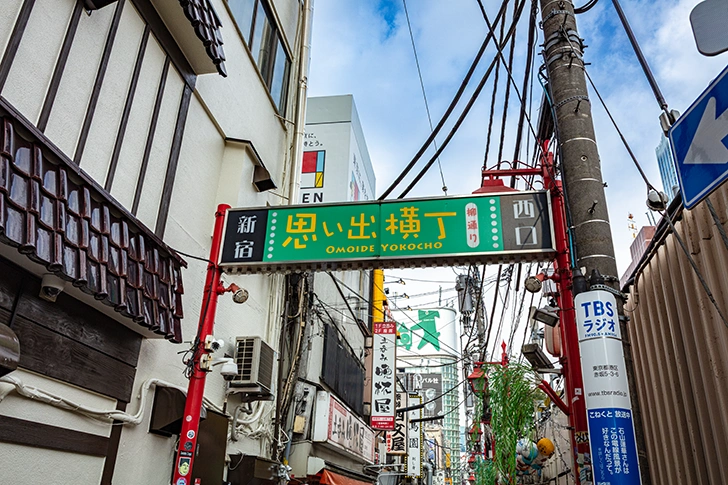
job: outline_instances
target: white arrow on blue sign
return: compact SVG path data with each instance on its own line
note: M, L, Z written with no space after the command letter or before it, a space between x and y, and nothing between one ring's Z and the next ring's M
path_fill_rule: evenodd
M728 177L728 66L719 75L675 123L670 129L669 134L674 159L676 164L681 193L685 207L690 209L702 200Z

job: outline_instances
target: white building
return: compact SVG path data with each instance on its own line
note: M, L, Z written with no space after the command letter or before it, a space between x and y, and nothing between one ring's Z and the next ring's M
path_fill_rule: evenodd
M298 84L307 66L308 0L3 0L0 7L0 321L17 335L20 347L19 368L4 376L0 388L0 484L165 484L170 482L184 394L187 385L182 360L196 334L215 212L219 203L245 207L288 204L297 171L305 96ZM228 396L220 373L211 372L205 391L207 415L199 430L199 454L188 484L202 474L202 483L221 483L227 455L234 456L231 469L252 470L256 457L271 458L273 403L257 402L244 406L240 394ZM259 337L273 348L277 346L283 297L281 276L225 277L250 291L249 301L241 306L222 296L217 312L215 336L226 341L222 351L234 356L236 336ZM236 441L228 441L227 415L237 416ZM106 412L112 411L129 423L113 425ZM57 396L55 406L36 398L39 393ZM270 364L267 386L274 387L275 371ZM53 303L54 288L62 290Z
M460 350L460 321L455 309L447 307L425 307L412 310L396 310L391 312L397 324L400 337L397 342L398 365L402 366L407 374L408 390L420 393L425 403L434 400L431 408L425 407L424 417L444 416L443 420L425 424L427 428L441 431L442 441L435 444L437 459L433 463L442 467L444 463L450 463L446 470L447 478L453 478L457 483L461 466L460 453L460 408L463 404L460 398L461 393Z
M365 374L366 338L371 335L370 307L371 279L369 270L316 273L309 282L314 294L305 341L309 352L299 365L297 390L289 419L291 445L287 458L296 479L312 483L333 483L341 472L346 483L373 481L373 477L365 475L365 467L374 463L377 440L369 424L368 409L364 404L370 402L364 386ZM308 98L301 170L299 202L305 204L333 203L372 200L375 192L375 179L361 126L352 95Z

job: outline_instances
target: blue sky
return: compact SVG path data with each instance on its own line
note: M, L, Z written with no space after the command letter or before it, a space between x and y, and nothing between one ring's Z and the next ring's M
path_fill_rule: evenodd
M353 94L377 178L377 193L381 193L399 173L430 133L401 0L316 0L311 54L310 95ZM653 184L661 188L655 153L661 134L658 118L660 111L609 0L601 0L594 9L577 17L580 34L588 46L584 58L592 64L587 68ZM621 0L627 16L671 108L684 111L728 62L728 53L707 59L696 51L688 16L698 0ZM475 0L409 0L407 4L434 124L450 102L487 31ZM627 226L627 214L633 213L639 226L648 223L645 204L646 189L594 93L590 93L595 127L601 160L619 269L623 272L630 263L629 249L632 239ZM483 159L492 81L489 81L470 115L440 159L450 195L470 193L479 186L480 169ZM440 176L435 165L410 196L442 196ZM504 159L512 158L518 100L512 96L506 125ZM526 15L518 27L514 76L520 86L525 56ZM471 85L475 84L494 55L494 49L488 49ZM541 87L535 84L532 96L532 117L536 120ZM490 17L494 18L501 2L495 0L484 1ZM443 269L437 279L452 279L453 271ZM500 119L503 104L496 102L496 120ZM503 92L504 74L499 89ZM466 100L473 88L466 90Z

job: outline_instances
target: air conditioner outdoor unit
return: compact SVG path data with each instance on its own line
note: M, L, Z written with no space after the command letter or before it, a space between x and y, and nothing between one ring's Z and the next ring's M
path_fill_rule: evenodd
M229 393L243 393L260 396L271 396L273 380L273 370L275 359L275 351L259 337L236 337L235 362L238 367L238 374L229 383Z

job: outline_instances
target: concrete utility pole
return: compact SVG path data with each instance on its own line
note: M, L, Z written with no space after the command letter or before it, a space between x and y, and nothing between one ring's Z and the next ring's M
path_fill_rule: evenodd
M586 278L595 269L605 276L608 286L616 288L619 282L601 171L584 70L583 53L584 45L577 32L573 3L568 0L540 0L544 38L544 56L548 78L551 102L554 109L557 135L561 157L561 171L574 243L577 268L586 268ZM646 456L644 434L638 398L634 382L634 371L628 334L622 314L622 302L618 301L627 375L629 382L639 459L643 485L651 484ZM572 363L571 369L578 369L579 363Z

